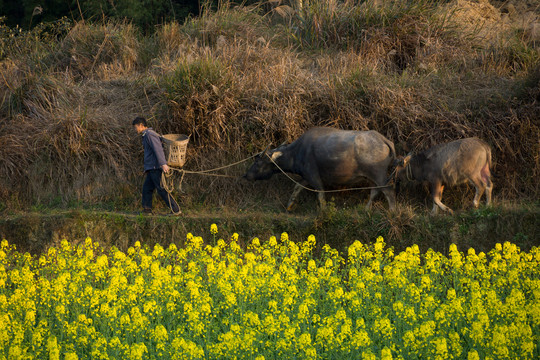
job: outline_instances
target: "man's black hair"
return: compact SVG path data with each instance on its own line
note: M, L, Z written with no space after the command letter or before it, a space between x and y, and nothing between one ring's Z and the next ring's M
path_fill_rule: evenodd
M143 126L147 127L147 123L145 118L143 117L137 117L133 120L132 125L134 126L140 124L145 125Z

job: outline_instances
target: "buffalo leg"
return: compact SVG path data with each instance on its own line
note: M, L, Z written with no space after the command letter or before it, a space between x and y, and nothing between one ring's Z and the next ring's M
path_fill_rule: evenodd
M389 209L391 210L395 209L395 195L394 191L390 188L385 188L382 190L389 204ZM368 202L365 207L365 210L370 210L372 205L373 201L380 192L380 190L378 189L371 189L370 193L370 197Z
M438 208L442 209L444 211L449 211L447 212L453 213L453 211L448 207L441 202L442 195L444 188L444 186L439 182L432 184L432 188L431 189L434 205L431 213L433 214L437 214Z
M386 187L382 187L388 184L389 180L390 179L386 179L385 175L380 176L374 178L376 179L371 179L375 184L375 188L371 189L370 193L370 197L368 202L365 207L365 210L369 210L371 208L373 201L376 197L382 190L389 204L389 209L391 210L395 209L395 193L394 189L390 186Z
M475 187L476 190L475 195L473 201L473 207L478 208L480 200L486 188L486 186L482 180L480 179L473 179L475 180L471 180L471 181Z
M483 177L483 180L485 180L486 188L486 206L488 206L491 204L492 198L493 183L492 182L489 173Z
M486 193L486 204L488 207L491 203L491 197L493 186L491 179L491 176L489 168L489 163L486 163L482 170L481 170L480 174L482 181L485 185Z
M326 206L326 204L324 191L324 187L320 178L320 177L317 172L311 172L308 177L302 181L303 185L308 185L313 189L317 191L318 203L319 201L320 209L323 210Z
M368 202L365 207L365 210L369 210L371 208L373 201L375 198L379 193L380 192L379 189L371 189L370 193L370 197Z
M298 183L297 183L294 188L293 192L289 200L287 207L287 211L292 211L294 208L296 204L296 199L298 195L302 190L303 188L302 184Z
M489 181L486 188L486 206L488 206L491 204L492 198L492 193L493 185L490 179Z
M322 192L318 192L318 194L317 194L320 207L321 211L322 210L326 207L326 204L324 192L320 191Z
M389 204L389 208L390 210L394 210L396 206L396 201L395 192L393 188L391 187L387 187L382 190Z

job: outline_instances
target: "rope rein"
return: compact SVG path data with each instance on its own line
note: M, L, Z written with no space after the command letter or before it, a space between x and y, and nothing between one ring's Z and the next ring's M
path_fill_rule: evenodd
M410 160L406 165L406 176L408 181L413 181L414 179L412 172L412 169L410 165Z
M181 171L186 173L195 174L205 174L211 172L220 170L234 166L249 160L259 155L260 154L256 154L249 157L239 161L223 166L217 168L199 171L189 171L175 168L171 168L174 170ZM216 174L209 174L212 176L218 176L233 177L235 176Z
M234 176L222 174L211 174L212 172L232 167L252 159L261 154L258 153L249 157L233 163L223 166L211 169L196 171L191 171L173 167L169 167L170 169L169 173L162 172L161 185L168 194L169 198L169 204L171 199L176 202L176 200L172 195L175 185L172 177L175 171L181 174L180 180L178 184L178 190L182 192L182 185L185 174L197 174L211 176L233 178L238 178ZM270 160L279 170L282 173L297 186L309 191L317 193L333 193L349 191L366 190L380 189L392 187L394 185L388 185L364 187L359 187L342 189L328 190L319 190L308 187L295 180L286 172L265 152L265 154ZM394 169L389 178L391 181L394 177L396 170ZM176 215L180 214L182 211L174 212L171 206L171 211ZM409 174L407 168L407 177Z
M192 174L202 174L207 176L211 176L232 178L236 178L236 176L227 175L223 174L211 174L211 172L220 170L235 166L239 164L247 161L257 156L259 154L256 154L249 157L231 164L211 169L204 170L198 171L190 171L179 168L171 167L168 173L162 172L161 184L164 189L168 194L169 200L169 204L171 199L177 203L176 199L173 197L172 192L174 189L174 182L172 178L175 170L181 174L180 180L178 184L178 190L182 192L182 185L185 173ZM176 212L173 211L172 207L170 207L170 208L174 215L179 215L182 211Z
M268 154L265 154L270 160L286 177L297 185L306 190L317 193L333 193L349 191L363 190L367 190L385 188L392 187L392 185L375 186L367 187L359 187L342 189L328 190L320 190L314 189L307 187L295 180L282 169ZM389 178L390 179L392 178L395 172L395 168Z

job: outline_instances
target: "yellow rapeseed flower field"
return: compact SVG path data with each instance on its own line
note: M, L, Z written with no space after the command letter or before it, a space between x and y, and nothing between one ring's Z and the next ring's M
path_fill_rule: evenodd
M383 359L536 359L540 357L540 249L523 252L511 243L499 244L487 254L469 249L466 255L451 244L448 256L432 251L421 254L416 245L397 255L379 237L372 245L354 242L343 255L325 244L320 256L314 257L315 236L297 244L286 233L263 242L255 237L244 250L238 243L238 234L206 244L201 237L188 234L184 249L172 244L166 249L158 245L149 250L138 242L125 253L115 249L106 252L90 238L76 247L65 240L60 245L37 257L19 253L5 239L0 245L0 359L8 359ZM214 223L211 228L213 238L219 234Z

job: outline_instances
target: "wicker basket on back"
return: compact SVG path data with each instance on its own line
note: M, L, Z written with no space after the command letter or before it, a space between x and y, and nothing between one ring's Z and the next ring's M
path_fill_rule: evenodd
M182 134L167 134L162 136L162 140L164 145L165 155L167 160L167 164L172 167L182 167L186 160L186 153L187 145L189 141L189 136Z

